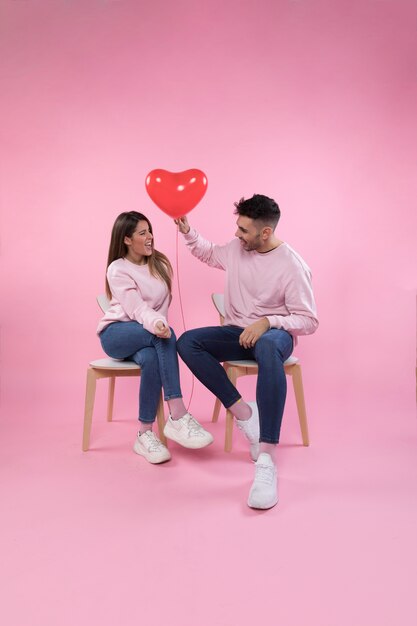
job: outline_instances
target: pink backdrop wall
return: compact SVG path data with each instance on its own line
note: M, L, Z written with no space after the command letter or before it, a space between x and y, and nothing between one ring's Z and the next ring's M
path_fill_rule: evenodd
M109 231L116 215L123 210L138 209L148 214L154 225L158 247L175 260L175 229L170 219L153 206L144 189L145 174L156 167L179 171L193 166L205 170L209 180L208 193L189 218L206 236L222 243L234 235L233 201L262 192L278 199L283 214L278 234L301 253L312 268L321 325L318 333L300 343L310 410L319 419L321 402L359 402L365 394L379 402L411 408L414 402L416 263L416 82L415 1L400 0L301 1L275 0L208 2L151 0L39 2L0 0L2 94L1 287L3 298L1 329L3 407L11 408L15 402L55 403L81 421L86 363L102 353L94 333L99 313L93 296L102 290ZM223 274L200 265L180 247L180 274L187 327L210 324L217 320L209 302L210 291L222 289ZM180 332L181 321L176 290L170 323ZM197 385L194 403L212 402L206 391ZM184 391L189 392L189 375L184 371Z

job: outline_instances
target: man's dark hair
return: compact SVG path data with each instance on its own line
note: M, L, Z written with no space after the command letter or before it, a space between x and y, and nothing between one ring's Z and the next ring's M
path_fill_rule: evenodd
M258 194L254 194L252 198L246 200L242 197L239 202L235 202L234 205L236 207L235 214L242 216L248 217L254 220L258 220L275 229L280 217L280 210L278 204L272 199L266 196Z

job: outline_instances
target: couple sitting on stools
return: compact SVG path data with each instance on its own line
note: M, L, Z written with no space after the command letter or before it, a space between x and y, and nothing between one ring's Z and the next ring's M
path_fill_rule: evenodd
M276 447L278 443L286 396L286 378L283 364L292 352L297 335L312 334L317 328L318 324L309 268L300 256L286 243L276 238L275 231L280 215L280 209L275 201L263 195L255 195L251 198L235 203L237 217L235 239L224 245L216 245L206 240L190 226L185 216L175 220L188 248L201 261L226 272L224 325L194 329L186 332L177 340L167 321L168 308L171 300L172 267L167 257L155 249L151 223L145 216L134 211L122 213L116 220L112 230L107 269L107 295L111 298L110 307L101 320L97 331L104 351L112 358L133 360L142 368L139 398L139 417L140 427L133 450L151 463L161 463L170 459L170 452L152 430L162 387L170 413L164 430L166 437L188 448L202 448L212 443L213 438L187 410L183 401L180 384L177 351L193 373L223 404L234 415L237 425L249 442L251 458L255 461L255 477L249 493L248 506L267 510L277 503ZM228 378L222 364L224 360L254 359L259 367L255 402L246 402Z

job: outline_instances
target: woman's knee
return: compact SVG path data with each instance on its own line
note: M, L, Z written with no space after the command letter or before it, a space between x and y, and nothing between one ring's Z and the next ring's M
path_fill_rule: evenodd
M159 367L158 356L155 348L151 347L147 347L137 351L133 356L133 360L144 370L155 372L159 372Z

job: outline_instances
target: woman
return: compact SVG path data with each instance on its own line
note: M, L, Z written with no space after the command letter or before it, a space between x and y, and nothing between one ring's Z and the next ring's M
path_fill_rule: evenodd
M120 359L130 358L141 367L139 402L139 414L140 428L134 444L134 452L143 456L151 463L161 463L171 458L169 451L152 430L162 386L170 413L164 429L165 436L188 448L200 448L211 444L214 438L188 413L183 401L179 379L179 370L175 334L166 321L171 298L172 267L167 257L155 249L152 227L148 219L137 211L123 212L117 217L112 230L107 267L106 291L110 301L110 307L101 320L97 329L103 349L109 357Z

